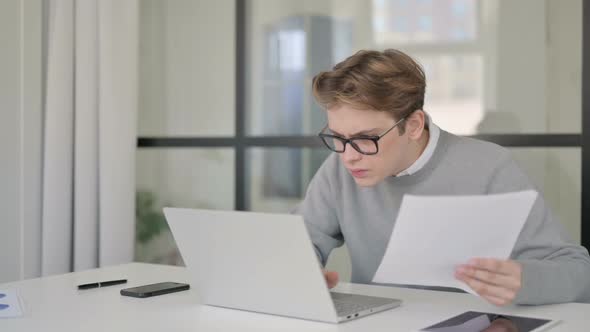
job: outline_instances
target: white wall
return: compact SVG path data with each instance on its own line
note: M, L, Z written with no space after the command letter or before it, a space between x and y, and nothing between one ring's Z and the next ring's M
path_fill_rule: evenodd
M140 39L139 136L234 136L235 123L235 0L140 0ZM150 192L156 195L155 208L170 206L232 210L234 206L234 149L209 148L205 149L141 149L137 154L137 189ZM173 263L167 257L174 257L175 246L169 233L165 232L148 245L138 247L137 259Z
M523 1L501 1L499 6L496 51L495 111L504 111L505 128L493 128L498 132L548 133L581 133L581 127L582 0L575 0L559 2L549 0L543 1L527 0ZM540 148L534 149L515 148L513 156L544 194L546 200L573 240L578 244L581 239L581 148ZM489 112L490 117L494 117L494 112ZM495 126L502 122L496 121Z
M139 135L148 136L234 136L235 84L235 0L166 0L141 0L140 5L140 76L141 84L139 105L140 105Z
M582 124L581 100L582 64L582 0L555 1L547 0L546 4L548 16L546 40L547 40L547 60L548 64L547 77L547 91L549 92L546 96L548 110L552 110L548 114L547 125L549 131L557 133L566 132L580 132Z
M139 136L234 136L235 122L235 0L223 0L195 1L189 0L141 0L140 5L140 50ZM142 151L138 159L137 182L138 189L147 189L156 193L169 204L193 206L208 206L212 208L233 208L233 153L219 150L160 150Z
M547 107L549 111L547 122L549 132L581 132L582 124L582 92L581 88L582 76L582 0L556 1L547 0L547 9L550 14L548 22L548 57L549 69L547 73ZM558 214L573 240L579 243L581 239L581 202L578 196L572 197L572 193L581 194L581 149L569 149L565 152L556 150L549 151L545 161L547 170L545 177L546 187L554 189L545 191L546 197Z
M41 139L41 25L42 5L41 0L2 0L0 4L0 44L2 48L0 59L0 238L0 282L36 277L40 274L40 217Z

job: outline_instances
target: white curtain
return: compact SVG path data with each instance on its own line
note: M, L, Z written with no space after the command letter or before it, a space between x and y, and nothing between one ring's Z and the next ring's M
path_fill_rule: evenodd
M46 4L47 21L44 96L42 223L41 275L48 275L128 262L133 260L135 213L135 162L138 71L138 0L48 0Z

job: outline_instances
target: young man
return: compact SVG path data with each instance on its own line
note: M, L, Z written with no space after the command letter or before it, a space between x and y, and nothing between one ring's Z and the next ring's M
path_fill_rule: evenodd
M531 182L510 157L509 151L495 144L453 135L437 127L423 110L426 77L420 65L401 51L387 50L383 52L360 51L337 65L331 71L319 73L313 80L313 92L316 99L327 111L328 124L320 134L326 146L335 152L327 159L311 181L305 198L295 213L302 214L319 258L325 264L331 251L347 242L352 266L352 283L370 283L383 257L404 195L482 195L518 191L533 188ZM539 196L532 209L509 260L476 257L455 269L455 277L464 282L485 299L496 305L519 304L542 304L577 301L590 302L590 258L585 248L568 242L559 224L552 215L543 198ZM336 272L324 271L328 286L333 287L339 279Z

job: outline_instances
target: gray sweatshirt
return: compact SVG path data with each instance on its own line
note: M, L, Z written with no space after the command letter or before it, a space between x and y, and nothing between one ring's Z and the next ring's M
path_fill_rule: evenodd
M512 159L508 150L495 144L457 136L441 130L439 140L432 156L425 166L412 175L397 177L390 177L373 187L359 187L344 167L336 153L331 154L317 172L309 185L304 201L295 209L295 213L302 214L319 258L324 265L332 249L341 246L346 242L350 254L352 271L351 282L370 284L383 257L396 220L402 199L405 194L422 195L481 195L535 189L530 180ZM542 304L566 302L590 302L590 258L585 248L571 243L560 225L550 211L543 198L539 195L512 252L511 257L523 265L522 287L514 302L520 304Z

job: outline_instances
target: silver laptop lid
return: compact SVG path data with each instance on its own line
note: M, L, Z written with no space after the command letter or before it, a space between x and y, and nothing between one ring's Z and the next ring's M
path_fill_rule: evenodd
M193 279L191 287L196 288L202 302L209 305L336 323L338 318L309 237L301 216L247 212L200 210L172 208L164 208L164 212L182 256Z

